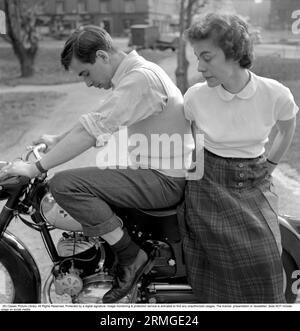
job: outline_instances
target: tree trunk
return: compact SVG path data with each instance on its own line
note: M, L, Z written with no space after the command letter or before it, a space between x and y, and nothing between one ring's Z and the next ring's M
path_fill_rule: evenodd
M7 24L7 34L9 38L9 41L12 45L14 52L18 59L20 64L21 77L31 77L34 73L34 63L38 48L38 40L36 32L34 12L34 8L27 3L28 7L26 8L25 0L4 0L4 2Z
M19 57L21 72L21 77L27 78L33 76L35 71L34 64L34 60L35 60L34 56L33 56L27 52L25 52Z
M198 7L203 7L207 0L202 0L200 5L198 2L198 0L181 0L180 17L180 39L178 53L178 66L176 70L176 79L177 85L183 94L186 92L189 87L188 74L189 62L186 55L186 43L184 39L184 32L186 28L190 27L192 20L193 8L197 6ZM187 6L185 6L186 1L187 1Z
M192 23L193 11L204 7L210 0L186 0L181 0L180 17L180 23L179 21L180 29L180 38L178 52L177 63L178 65L176 71L176 82L178 87L184 95L185 91L186 92L189 87L188 74L189 62L186 55L186 43L184 39L184 32L186 28L190 27L191 23ZM186 2L187 1L187 6L185 6Z
M179 45L177 59L177 64L178 64L177 68L175 72L176 76L176 80L177 86L183 94L187 91L188 87L188 79L187 74L189 63L187 60L186 55L186 43L184 39L185 21L185 0L181 0L180 17L180 30Z
M189 63L186 57L186 44L185 40L182 39L184 38L180 38L179 46L178 51L178 64L177 68L175 72L176 76L176 82L177 86L183 94L187 91L188 87L188 73L187 75Z

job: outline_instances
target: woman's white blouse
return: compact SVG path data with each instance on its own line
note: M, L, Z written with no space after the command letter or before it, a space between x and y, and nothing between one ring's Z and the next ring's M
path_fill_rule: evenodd
M185 115L188 120L195 121L199 133L204 134L204 140L205 148L214 153L223 157L254 158L264 153L266 144L272 128L277 121L283 121L291 119L297 114L299 108L295 103L294 98L290 90L278 81L258 76L251 72L251 79L244 89L240 92L236 94L232 94L226 90L220 85L213 88L208 87L206 82L197 84L191 87L186 93L184 99L184 105Z

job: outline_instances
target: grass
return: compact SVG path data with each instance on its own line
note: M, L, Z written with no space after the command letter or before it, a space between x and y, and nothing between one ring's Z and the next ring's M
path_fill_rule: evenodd
M8 85L13 86L22 84L23 85L50 85L68 83L79 82L79 78L71 72L66 72L60 63L60 57L61 47L40 47L35 62L35 76L28 78L20 78L20 69L18 63L18 61L11 48L0 44L0 70L1 74L0 79L0 85ZM164 51L154 50L142 50L138 53L154 63L157 63L172 54L171 50Z
M286 162L300 173L300 110L297 115L297 125L294 137L291 145L288 151L284 157L283 156L282 162ZM284 82L285 85L290 88L294 96L296 104L300 107L300 80L296 81L288 81Z
M60 63L60 55L62 43L55 44L51 47L40 47L35 64L35 76L25 79L20 77L20 70L18 61L10 46L2 43L0 46L0 85L18 85L22 84L41 85L49 85L67 83L78 82L79 78L74 74L70 72L66 72ZM278 80L282 82L289 80L300 80L300 67L298 59L284 59L274 56L266 56L256 58L253 69L254 72L260 75ZM158 63L167 58L175 55L171 50L163 51L146 49L138 52L147 59L155 63ZM191 84L195 83L195 79L191 79Z
M35 76L28 78L20 78L20 72L19 63L11 48L9 47L1 47L0 54L0 69L1 75L0 80L0 84L7 85L33 84L34 85L48 85L74 82L79 81L75 75L69 72L65 72L63 68L60 64L60 50L57 48L40 48L35 63Z
M273 56L260 56L255 59L253 68L252 69L253 72L261 76L268 77L280 81L279 82L300 80L300 70L299 59L283 59L279 57Z
M271 78L279 81L283 83L287 81L295 81L300 80L300 70L299 59L288 59L282 58L275 56L260 56L255 59L251 71L260 76ZM190 85L193 85L201 79L201 74L197 73L190 81Z

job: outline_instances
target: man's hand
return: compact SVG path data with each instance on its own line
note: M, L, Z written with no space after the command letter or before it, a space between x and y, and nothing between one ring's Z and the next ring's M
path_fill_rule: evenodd
M61 136L59 135L52 135L44 134L39 138L33 141L33 145L37 145L42 143L46 144L47 147L45 151L43 152L45 153L49 152L61 139Z
M32 178L36 177L39 173L39 172L34 163L22 161L23 160L16 160L15 162L9 163L5 166L0 169L0 180L3 180L9 177L14 176L23 176L27 177Z

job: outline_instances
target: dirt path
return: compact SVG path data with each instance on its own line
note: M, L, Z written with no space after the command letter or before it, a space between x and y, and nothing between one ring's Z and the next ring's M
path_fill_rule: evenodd
M84 87L82 83L76 84L49 86L20 86L13 88L0 88L0 93L13 92L26 92L51 91L67 93L61 104L49 115L49 118L42 120L31 130L26 133L23 137L23 141L6 151L0 151L0 160L10 160L20 155L24 152L24 147L31 144L32 140L44 133L58 133L69 129L76 121L80 115L89 111L96 110L99 103L104 96L103 92L96 89ZM280 198L280 212L283 214L290 214L300 218L300 187L299 174L297 173L286 164L281 164L276 170L274 174L275 180ZM23 241L33 255L39 267L43 283L50 270L51 266L51 262L45 249L40 234L24 226L21 222L13 222L8 229ZM55 171L75 167L94 165L96 152L92 149L79 157L62 166L56 168ZM162 65L171 76L174 77L169 60L162 64ZM60 237L61 231L56 231L52 233L55 240Z
M58 105L55 110L50 112L48 117L39 121L37 125L23 136L23 140L18 144L8 150L0 151L0 158L10 159L15 157L24 151L24 146L31 144L34 139L45 133L60 133L69 129L73 126L80 115L90 111L96 110L103 96L103 91L86 87L83 83L78 83L76 84L72 84L48 86L29 86L31 85L12 87L0 87L0 93L40 92L48 91L66 94L66 97Z
M34 139L45 133L60 133L65 131L72 127L81 114L91 111L96 110L104 95L102 91L85 87L83 83L75 84L49 86L20 86L12 88L0 88L0 93L15 92L30 92L51 91L65 93L66 96L56 109L50 113L49 117L40 121L33 129L25 133L22 140L16 145L4 151L0 151L0 160L11 160L21 155L25 152L25 147L31 144ZM29 249L37 263L41 273L42 281L45 281L51 267L51 261L45 249L43 242L39 233L32 230L19 221L17 222L13 221L8 229L10 231L23 241ZM75 167L86 166L95 164L95 150L92 149L66 164L56 168L55 171ZM61 231L55 231L52 233L55 240L59 239ZM50 177L53 172L49 171Z

